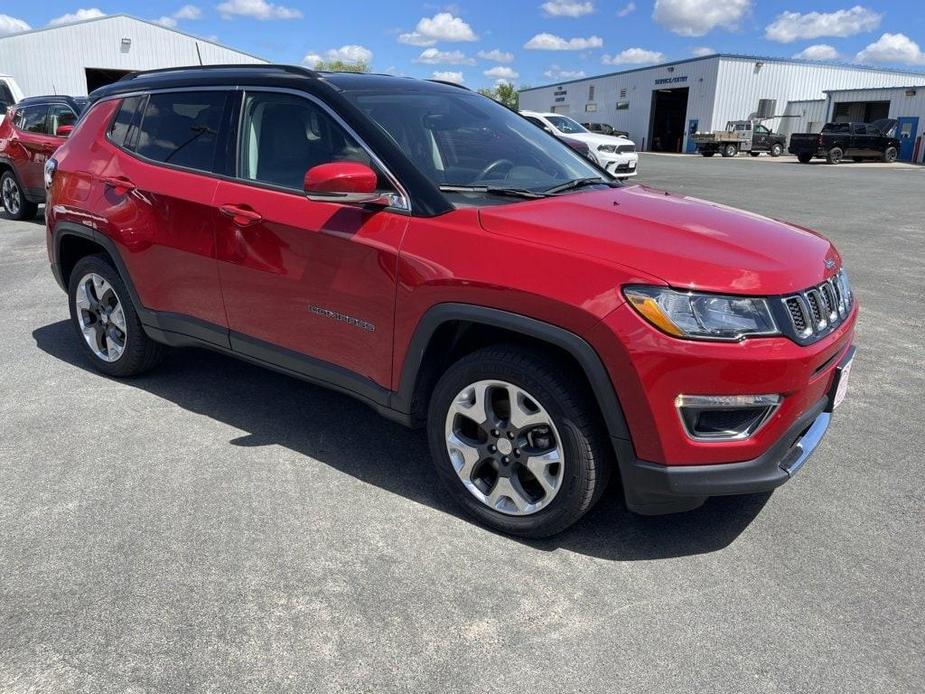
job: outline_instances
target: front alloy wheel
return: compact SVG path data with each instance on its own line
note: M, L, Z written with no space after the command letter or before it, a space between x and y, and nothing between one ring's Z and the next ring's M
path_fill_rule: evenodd
M566 463L558 432L548 412L525 390L505 381L485 380L468 385L457 394L447 415L445 426L446 446L452 465L466 489L478 500L493 510L510 515L527 515L535 513L546 507L555 497L561 487Z
M75 300L77 319L85 341L97 358L109 363L116 362L122 355L125 349L127 334L125 315L121 301L115 290L107 280L95 273L89 273L81 278L78 283Z

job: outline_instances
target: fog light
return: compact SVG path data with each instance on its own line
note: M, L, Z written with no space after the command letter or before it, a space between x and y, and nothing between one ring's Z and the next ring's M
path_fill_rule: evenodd
M691 395L680 395L674 400L687 435L693 439L703 441L719 441L740 440L748 438L757 432L769 419L780 403L781 397L775 394L763 395L727 395L713 396Z

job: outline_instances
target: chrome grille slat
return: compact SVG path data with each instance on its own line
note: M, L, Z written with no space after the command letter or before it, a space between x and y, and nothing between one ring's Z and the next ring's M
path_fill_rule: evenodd
M781 298L796 336L801 340L808 340L816 336L821 336L829 332L846 318L850 312L851 300L845 296L836 277L792 295Z

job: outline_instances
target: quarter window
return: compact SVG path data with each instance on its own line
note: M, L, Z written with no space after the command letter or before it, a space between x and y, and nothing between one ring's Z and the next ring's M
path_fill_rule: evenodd
M225 92L204 92L160 93L151 95L148 100L140 126L135 150L140 156L159 162L205 171L213 170L220 127L227 97Z
M241 144L239 152L239 176L244 179L302 191L306 172L316 165L340 161L355 161L375 168L367 151L323 109L313 101L293 95L278 93L253 93L246 95L241 128ZM380 190L389 188L380 172L379 179Z
M131 147L133 135L137 133L137 128L142 112L140 105L145 97L137 96L124 99L119 110L108 131L109 139L117 146Z

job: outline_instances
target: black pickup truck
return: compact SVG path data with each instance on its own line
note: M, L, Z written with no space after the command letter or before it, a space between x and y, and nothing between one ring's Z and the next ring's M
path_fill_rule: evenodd
M839 164L845 156L857 162L867 159L883 161L889 163L896 162L900 144L894 133L897 121L893 119L881 119L871 123L827 123L820 133L801 133L790 135L789 153L796 155L801 163L808 163L815 157L825 158L828 164Z

